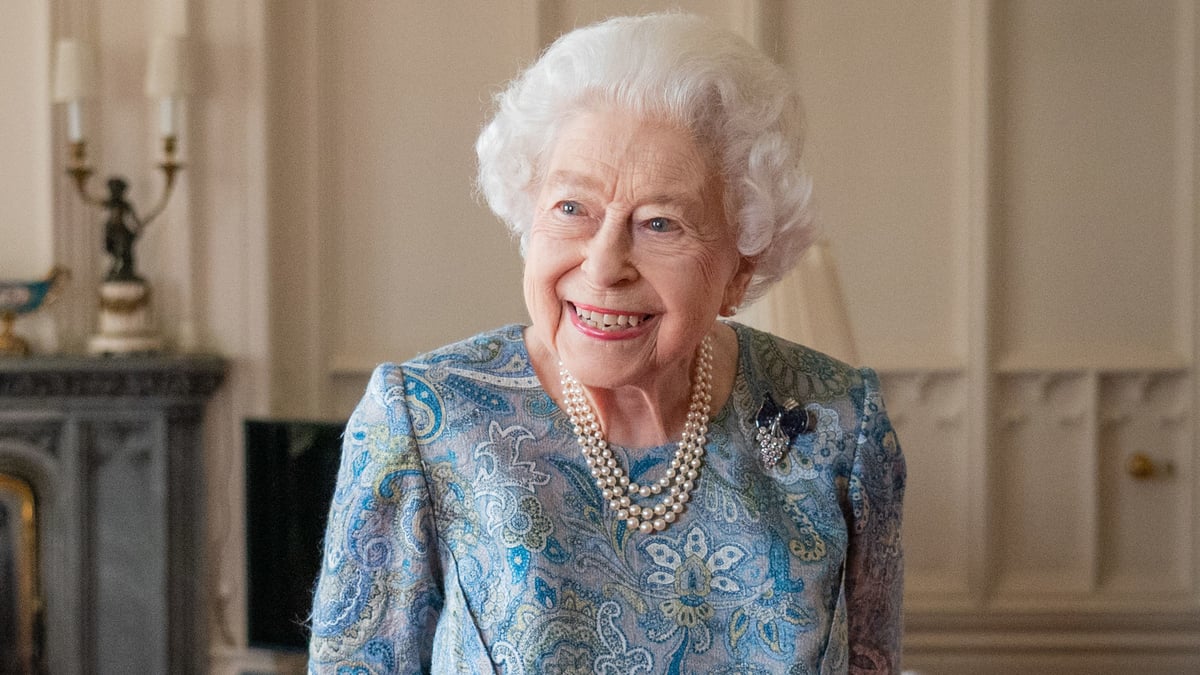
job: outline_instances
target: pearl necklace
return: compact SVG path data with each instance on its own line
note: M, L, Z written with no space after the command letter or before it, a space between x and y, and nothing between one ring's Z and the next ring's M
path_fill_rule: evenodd
M698 350L689 408L683 433L665 476L648 485L640 485L632 481L618 463L602 432L598 417L592 409L579 383L560 362L559 367L567 413L573 425L577 441L598 487L618 518L625 520L627 527L645 533L665 530L685 509L699 475L710 416L713 347L711 336L705 336ZM632 501L632 495L642 498L663 495L657 504L644 507Z

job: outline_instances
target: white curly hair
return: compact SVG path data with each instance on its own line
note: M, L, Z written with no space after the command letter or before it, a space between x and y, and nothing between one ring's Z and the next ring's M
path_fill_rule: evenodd
M753 302L793 267L815 236L810 178L802 163L803 123L799 94L788 73L740 37L699 16L683 13L665 13L633 17L617 17L572 31L559 38L495 98L496 112L477 138L478 187L492 210L521 240L523 254L544 164L561 124L574 113L599 106L614 107L646 118L664 118L680 125L710 147L724 179L726 218L738 228L738 250L756 265L742 304Z

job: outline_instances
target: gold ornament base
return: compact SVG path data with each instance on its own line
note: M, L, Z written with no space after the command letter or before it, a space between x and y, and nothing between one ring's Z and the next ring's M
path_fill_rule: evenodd
M9 356L14 356L23 357L30 355L30 348L28 343L23 339L13 333L13 324L15 321L15 313L9 312L4 312L0 317L0 324L2 324L2 329L0 329L0 357Z
M153 328L150 313L150 287L143 281L107 281L100 286L100 332L88 340L88 353L94 355L123 355L156 353L162 351L162 339Z

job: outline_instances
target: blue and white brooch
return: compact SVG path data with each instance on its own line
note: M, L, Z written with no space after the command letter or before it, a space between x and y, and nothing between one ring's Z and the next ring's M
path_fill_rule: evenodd
M782 458L785 452L797 435L812 431L816 425L815 415L810 411L803 408L793 399L787 399L781 407L768 392L755 418L756 436L762 461L767 468L773 468Z

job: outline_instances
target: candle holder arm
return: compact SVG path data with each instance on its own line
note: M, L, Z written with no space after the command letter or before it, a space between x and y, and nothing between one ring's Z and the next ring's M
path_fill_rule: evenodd
M158 202L139 223L140 228L148 225L162 213L166 206L173 191L178 173L184 166L176 160L176 136L167 136L163 139L165 160L158 165L164 176L165 181L163 191Z
M92 168L87 165L86 150L86 143L82 141L71 142L71 160L66 173L72 177L74 184L79 195L85 203L95 206L103 206L106 200L102 197L92 196L88 190L88 181L93 172Z

